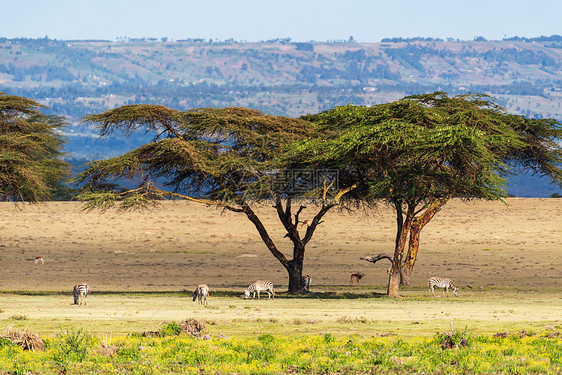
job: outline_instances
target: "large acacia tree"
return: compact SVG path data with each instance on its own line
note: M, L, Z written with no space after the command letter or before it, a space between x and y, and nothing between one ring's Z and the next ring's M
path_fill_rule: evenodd
M45 200L52 199L57 191L63 188L63 182L68 176L70 172L70 166L62 160L64 139L60 130L65 124L62 118L43 114L40 110L45 107L31 99L0 93L0 200L24 201L35 203Z
M532 119L510 114L486 96L473 94L451 97L441 92L407 97L396 102L368 107L348 105L304 118L317 124L319 134L299 143L296 147L303 160L321 167L339 168L342 184L358 183L358 187L348 194L347 198L370 209L382 199L395 209L397 228L387 295L398 297L400 284L409 284L419 248L421 231L450 198L498 200L506 197L504 177L515 167L548 176L554 182L562 183L562 152L559 141L562 137L561 123L551 119Z
M302 274L305 248L323 217L349 189L339 191L333 181L327 180L315 185L294 184L301 179L288 169L293 161L287 147L296 141L306 138L313 131L313 125L306 120L267 115L255 110L243 108L205 108L190 110L184 112L157 105L138 105L123 106L100 114L85 116L84 121L97 125L103 137L119 130L127 135L142 129L155 135L153 141L118 157L89 163L86 170L75 179L82 187L81 198L88 208L106 208L117 206L123 209L129 209L159 202L163 199L183 199L218 207L245 215L254 225L271 254L282 264L289 274L289 292L296 293L303 289ZM270 201L293 246L292 259L288 258L272 239L255 210L255 203ZM318 203L312 219L303 235L299 231L300 216L306 206L294 203L315 197ZM122 179L135 179L141 183L131 189L115 188Z

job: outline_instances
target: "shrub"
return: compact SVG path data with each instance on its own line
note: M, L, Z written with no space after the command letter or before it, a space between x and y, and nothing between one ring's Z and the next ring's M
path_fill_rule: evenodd
M170 323L165 326L159 331L161 337L162 336L176 336L181 334L182 332L182 327L176 323Z
M75 362L82 362L86 358L87 350L90 345L91 337L89 334L83 332L81 328L77 330L71 330L57 335L54 339L51 345L52 351L52 357L55 362L65 368L68 363Z

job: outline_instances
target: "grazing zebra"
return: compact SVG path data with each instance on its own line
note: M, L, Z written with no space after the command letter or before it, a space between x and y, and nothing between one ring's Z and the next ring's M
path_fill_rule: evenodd
M305 290L309 291L309 290L311 283L312 278L308 275L303 275L302 278L302 280L304 287Z
M207 285L205 284L201 284L199 285L198 285L193 294L193 300L194 302L197 298L199 299L199 303L202 304L207 305L207 302L209 294L209 289Z
M351 274L350 281L350 285L352 285L354 280L356 280L358 285L359 285L359 280L366 275L363 273L358 272L358 273Z
M250 297L250 293L253 292L253 298L255 298L257 293L258 299L260 299L260 291L267 291L269 299L274 298L275 294L274 287L272 282L267 280L258 280L252 284L246 289L244 291L245 297L243 298L247 299Z
M87 296L90 292L90 289L88 285L84 282L79 282L81 283L77 283L74 287L73 293L74 299L74 304L81 304L81 299L83 300L84 304L85 306L86 304L86 300Z
M41 256L36 256L34 259L34 263L36 264L40 264L38 263L44 264L44 258Z
M448 289L450 288L453 290L453 294L457 297L458 297L458 289L455 285L454 282L446 278L435 277L431 277L428 282L429 286L429 293L430 291L433 296L435 296L434 291L435 288L444 288L443 294L444 296L446 291L448 298L449 294L448 296Z

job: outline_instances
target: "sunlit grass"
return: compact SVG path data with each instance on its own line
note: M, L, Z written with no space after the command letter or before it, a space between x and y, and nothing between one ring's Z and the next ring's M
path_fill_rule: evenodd
M465 343L448 350L442 347L443 335L405 339L393 337L377 337L365 338L355 335L338 336L330 333L292 337L283 337L267 334L263 334L256 337L196 337L184 334L179 336L145 337L134 335L113 337L88 335L79 330L63 332L46 340L46 350L33 352L24 350L6 341L0 341L0 371L19 374L30 373L70 373L74 374L135 373L167 374L171 373L256 374L304 373L309 374L341 373L346 374L373 373L418 373L447 374L481 373L556 374L562 370L562 342L559 332L532 333L509 335L503 338L490 336L475 336L466 331L454 337L464 339Z
M476 334L492 334L502 331L532 330L537 331L562 326L562 307L558 291L528 291L497 290L481 292L465 292L458 298L427 297L426 290L408 290L401 301L370 293L348 294L316 293L301 297L286 296L281 293L275 299L245 300L234 292L212 293L207 307L192 301L191 293L90 294L87 306L75 306L71 294L54 294L40 295L0 294L0 327L28 328L41 334L53 334L62 329L86 327L90 333L119 335L158 329L164 324L181 321L191 317L207 324L207 329L211 335L257 336L263 334L270 334L291 337L301 335L332 333L338 335L359 334L364 337L386 335L397 335L404 338L419 336L430 336L450 328L451 323L457 328L467 328Z

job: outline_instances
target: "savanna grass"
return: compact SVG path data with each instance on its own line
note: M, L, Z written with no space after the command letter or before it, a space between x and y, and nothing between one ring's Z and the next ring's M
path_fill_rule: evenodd
M70 374L107 374L111 373L158 374L182 373L193 374L205 373L214 374L274 374L295 373L318 374L338 372L344 374L375 373L415 373L450 374L479 373L502 374L559 374L562 370L562 340L559 334L506 335L506 337L458 335L452 340L466 339L466 345L460 345L453 349L442 349L443 335L439 334L429 338L402 339L393 337L378 337L362 338L357 336L339 337L330 334L296 337L281 337L265 334L256 338L240 337L203 339L185 334L161 337L120 336L111 338L116 350L109 352L99 349L105 346L103 341L78 331L58 335L46 340L48 344L44 351L27 351L18 346L3 342L0 346L0 372L17 374L32 373L52 374L63 372Z

